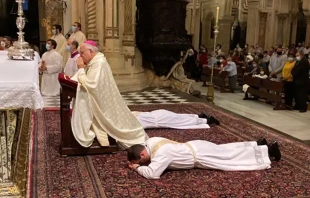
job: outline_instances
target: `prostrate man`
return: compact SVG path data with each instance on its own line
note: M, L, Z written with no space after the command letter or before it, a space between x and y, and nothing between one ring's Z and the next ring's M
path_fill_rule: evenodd
M42 63L39 69L43 73L41 85L41 94L44 96L56 96L60 94L60 85L58 79L58 75L62 70L62 58L61 56L55 49L57 46L56 40L48 39L46 45L47 52L45 52L42 56Z
M241 142L217 145L207 141L199 140L191 141L184 143L179 143L160 137L152 137L146 141L146 145L134 145L127 150L128 159L130 168L137 171L141 175L148 179L159 179L162 173L167 169L190 169L194 168L211 169L215 169L227 171L247 171L269 169L271 162L269 157L274 157L278 162L281 158L281 155L277 141L267 146L267 142L266 139L262 138L256 142Z
M87 41L80 46L80 56L77 60L77 63L79 70L73 78L77 77L78 85L75 102L73 105L73 111L71 123L73 133L77 141L84 147L90 147L92 144L95 137L96 137L101 146L109 146L108 135L116 140L123 148L127 148L135 144L143 144L148 138L148 137L140 123L131 112L124 101L119 91L108 63L104 55L100 53L95 42L93 41Z
M144 129L159 128L163 128L186 129L195 129L210 128L211 125L218 125L220 124L218 120L217 120L212 116L210 116L204 113L198 114L200 115L194 114L178 114L167 110L161 109L149 112L140 112L134 111L132 112L136 117Z
M54 24L52 30L53 35L51 39L55 40L57 44L57 48L55 49L63 58L63 62L62 67L64 67L67 61L68 57L68 52L66 50L67 39L63 36L62 31L62 26L58 24Z
M76 61L79 56L80 58L80 55L77 49L79 45L79 43L74 39L69 39L66 46L66 49L69 53L70 51L70 58L68 60L64 69L64 73L69 76L72 77L78 70L77 63Z
M85 42L86 41L86 37L85 36L81 30L81 24L78 22L74 22L74 24L73 24L71 29L72 33L70 36L70 39L74 39L78 41L79 44L81 44Z
M4 36L3 41L5 43L4 50L8 50L8 47L9 49L12 45L12 38L8 36Z

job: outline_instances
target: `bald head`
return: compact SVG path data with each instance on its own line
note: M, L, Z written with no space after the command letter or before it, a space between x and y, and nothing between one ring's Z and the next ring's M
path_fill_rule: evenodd
M80 47L80 55L82 58L85 64L88 64L99 51L97 47L86 43L83 43Z

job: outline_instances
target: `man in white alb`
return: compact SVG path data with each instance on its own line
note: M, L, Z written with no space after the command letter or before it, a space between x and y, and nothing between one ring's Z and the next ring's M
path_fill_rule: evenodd
M70 36L70 39L74 39L78 41L79 44L81 44L85 42L86 41L86 37L85 36L81 30L81 24L78 22L74 22L74 24L73 24L71 29L72 33Z
M141 175L148 179L159 179L162 174L166 169L170 169L174 170L198 168L205 169L214 169L226 171L248 171L269 169L271 164L270 158L274 158L278 162L281 158L281 153L277 142L273 142L268 145L265 138L261 138L257 141L249 142L240 142L218 145L207 141L199 140L190 141L185 143L178 143L165 138L157 137L153 137L148 139L144 145L135 145L130 147L127 151L127 155L129 163L129 168L137 171Z
M64 73L68 76L70 77L74 76L74 75L78 70L77 64L76 61L79 56L80 58L80 55L78 51L79 43L74 39L69 39L66 46L66 49L69 53L70 51L70 58L68 60L64 69Z
M210 128L211 125L218 125L221 123L212 116L205 114L207 113L195 114L180 114L172 112L167 110L161 109L158 110L156 110L149 112L144 112L132 111L132 112L136 117L144 129L161 128L187 129L197 129Z
M45 52L42 56L42 62L40 67L39 68L39 72L43 72L41 86L41 94L44 96L56 96L60 94L60 85L58 79L58 75L62 70L62 57L55 49L57 46L56 40L48 39L46 45L47 52Z
M111 69L103 53L100 53L96 44L94 41L87 41L80 46L80 56L77 60L77 64L79 69L75 76L70 79L78 81L78 85L76 95L76 99L73 105L73 109L71 123L72 131L75 138L80 145L84 147L90 147L92 144L95 137L96 137L101 146L109 146L108 135L116 140L121 147L125 149L130 147L131 145L144 143L148 138L148 137L143 128L135 116L130 111L122 97L115 82Z
M57 44L57 48L54 49L62 56L63 60L62 67L64 67L67 61L68 57L68 51L67 53L66 48L67 40L62 33L62 26L58 24L54 24L52 30L53 35L51 39L55 40Z

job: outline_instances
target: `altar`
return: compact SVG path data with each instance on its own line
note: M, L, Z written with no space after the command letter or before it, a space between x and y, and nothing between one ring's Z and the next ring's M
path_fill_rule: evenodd
M6 197L10 196L17 197L25 197L27 189L27 182L29 159L29 147L31 140L30 136L33 131L32 127L34 123L32 119L35 114L35 110L42 109L44 105L42 96L40 94L38 74L38 62L35 60L31 61L27 60L10 60L7 51L0 51L0 135L0 197Z

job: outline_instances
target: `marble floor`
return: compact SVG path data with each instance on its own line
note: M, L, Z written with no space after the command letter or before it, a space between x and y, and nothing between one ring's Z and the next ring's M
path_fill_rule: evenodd
M260 123L267 126L304 141L308 144L310 144L310 111L303 113L299 113L299 111L290 111L284 110L274 111L271 105L265 103L260 101L255 101L243 100L244 93L240 91L236 93L220 93L219 90L215 89L215 97L214 101L216 105L230 111ZM207 88L201 86L203 83L196 83L194 87L198 90L202 92L201 98L205 98L207 90Z

